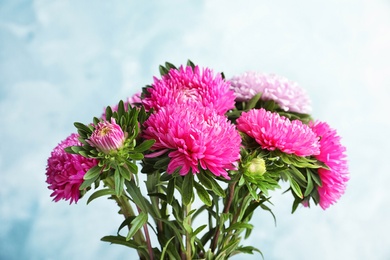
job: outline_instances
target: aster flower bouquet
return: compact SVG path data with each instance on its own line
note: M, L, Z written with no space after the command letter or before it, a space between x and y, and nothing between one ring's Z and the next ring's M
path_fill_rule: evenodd
M73 133L55 148L48 160L46 172L48 186L53 192L54 201L68 200L72 203L89 194L87 204L100 197L108 197L116 202L124 218L116 234L103 237L103 241L126 246L136 250L140 259L225 259L240 253L262 253L258 248L243 245L243 239L247 238L260 227L251 224L251 219L255 212L263 210L272 213L270 191L281 188L280 182L288 183L287 192L292 195L292 213L301 205L308 207L313 203L325 209L337 201L344 192L349 177L344 147L336 131L324 122L313 120L310 115L310 101L305 91L295 83L277 75L248 72L227 80L222 73L214 73L210 68L202 68L188 61L187 65L178 68L169 62L160 67L160 77L154 77L153 83L143 88L142 92L113 107L107 107L102 115L85 124L74 123L78 133Z

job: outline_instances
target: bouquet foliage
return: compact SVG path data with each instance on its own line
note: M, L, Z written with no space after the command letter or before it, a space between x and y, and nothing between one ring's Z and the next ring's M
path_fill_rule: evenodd
M249 72L228 79L221 73L214 73L210 68L202 68L190 62L178 68L169 62L160 68L161 77L154 77L153 83L143 88L141 92L113 107L108 106L102 115L85 124L75 123L77 130L58 145L49 157L46 172L48 186L53 192L54 201L65 200L76 202L88 194L87 204L98 198L105 196L117 203L124 218L116 234L103 237L103 241L126 246L136 250L140 259L225 259L240 253L262 253L258 248L243 245L242 240L249 237L254 230L251 219L256 211L263 210L272 213L270 191L280 188L280 182L289 183L288 192L293 196L292 213L301 205L307 207L314 203L325 209L337 201L344 192L349 177L344 146L340 142L340 137L327 123L313 120L310 115L310 101L305 91L296 83L278 75Z

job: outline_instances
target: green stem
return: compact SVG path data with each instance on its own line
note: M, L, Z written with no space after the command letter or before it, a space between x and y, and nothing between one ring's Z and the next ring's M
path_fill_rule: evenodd
M129 199L124 195L119 196L113 195L112 196L117 203L121 210L120 209L120 214L122 214L125 218L126 220L128 217L132 217L136 215L135 214L129 202ZM146 242L144 237L141 231L137 231L135 235L134 236L134 241L140 245L144 245ZM113 179L109 177L108 176L105 180L104 178L104 183L110 188L115 190L115 183ZM144 258L142 254L138 252L140 259ZM130 231L130 224L128 227Z
M234 196L234 192L235 186L237 182L236 181L234 182L229 184L229 191L228 196L225 202L223 213L225 213L225 214L229 212L232 201ZM215 252L216 249L218 244L218 241L220 233L220 225L221 224L217 223L215 234L211 243L211 247L210 248L212 252Z
M188 260L192 259L192 254L191 241L191 237L190 233L189 233L186 228L186 233L185 231L186 237L186 260ZM189 226L187 227L191 227L191 222L192 222L191 218L192 217L187 214L191 211L191 203L189 203L186 207L185 205L184 213L184 217L187 223L185 223Z

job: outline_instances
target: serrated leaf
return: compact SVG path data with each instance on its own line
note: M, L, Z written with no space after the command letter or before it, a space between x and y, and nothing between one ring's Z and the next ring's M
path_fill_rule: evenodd
M101 189L103 190L99 190L95 192L88 198L87 203L88 204L95 199L102 196L109 195L115 195L115 190L111 189Z
M196 182L194 182L194 186L197 192L197 194L200 199L205 205L210 206L212 205L212 202L210 198L209 194L204 187Z
M146 213L142 212L140 212L140 214L133 219L130 224L131 224L131 227L127 235L126 240L127 241L129 241L143 225L147 223L148 219L148 215Z

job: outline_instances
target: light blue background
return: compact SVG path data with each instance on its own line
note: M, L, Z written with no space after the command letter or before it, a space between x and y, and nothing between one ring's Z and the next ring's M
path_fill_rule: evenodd
M260 247L267 259L390 259L390 225L388 152L390 127L389 119L390 81L390 2L385 0L271 1L109 1L55 1L51 0L21 1L1 0L0 5L0 106L1 116L0 139L0 259L135 259L134 252L126 248L98 241L103 236L115 233L121 219L113 202L101 199L85 207L85 200L70 206L64 201L52 203L45 179L46 159L57 144L74 131L73 121L88 123L92 117L100 115L104 106L113 104L131 95L152 82L152 76L158 74L158 65L168 61L178 65L190 58L196 63L224 72L227 77L249 70L277 73L297 82L307 90L313 101L313 117L327 122L338 131L348 149L351 178L346 193L338 203L327 210L300 208L294 216L290 214L292 199L290 195L281 195L281 190L274 193L274 210L279 224L275 227L271 216L265 212L257 212L253 220L255 227L252 237L245 243ZM260 259L259 255L245 256L245 259Z

